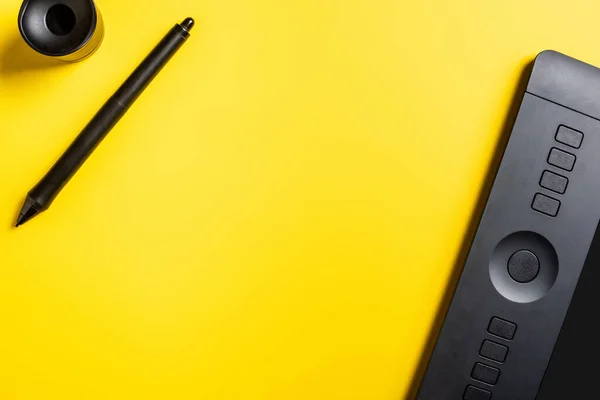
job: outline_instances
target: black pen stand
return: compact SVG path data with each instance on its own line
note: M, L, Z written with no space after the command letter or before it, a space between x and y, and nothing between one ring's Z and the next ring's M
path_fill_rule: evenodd
M41 54L69 62L81 61L94 53L101 44L104 34L103 20L93 0L25 0L21 6L18 23L21 34L30 47Z

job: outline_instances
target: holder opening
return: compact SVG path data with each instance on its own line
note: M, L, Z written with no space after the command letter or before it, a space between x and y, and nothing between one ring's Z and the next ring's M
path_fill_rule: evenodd
M47 28L54 34L58 36L65 36L72 32L76 24L76 16L73 10L65 4L55 4L48 11L45 19Z

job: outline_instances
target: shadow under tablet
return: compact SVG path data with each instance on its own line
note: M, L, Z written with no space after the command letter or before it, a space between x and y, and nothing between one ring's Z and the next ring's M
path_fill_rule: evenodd
M405 400L413 400L416 396L426 369L453 296L464 265L486 204L499 166L502 160L507 143L512 131L533 67L533 61L524 68L520 76L512 98L511 105L508 111L501 131L498 137L493 157L490 163L469 224L466 235L454 264L451 277L446 288L431 329L420 361L412 381L413 382Z
M408 398L414 398L420 385L419 399L440 400L459 398L507 400L597 398L595 379L598 368L593 365L600 348L597 344L596 312L600 299L595 283L600 276L596 266L600 261L600 234L598 230L598 160L600 121L600 69L552 51L538 55L530 81L530 68L524 72L496 152L496 162L504 157L498 173L497 163L493 163L471 222L471 230L465 239L452 279L442 302ZM544 183L544 178L537 184L538 172L545 168L569 176L574 182L569 191ZM500 348L511 349L501 359L478 350L482 339ZM556 248L541 235L512 229L530 227L552 239ZM523 208L531 192L536 194L528 212ZM485 279L482 262L489 258L489 276ZM511 326L511 332L498 330L493 320L501 321L504 328ZM497 186L486 203L495 174ZM486 330L490 315L500 315L515 323L493 317ZM504 149L512 130L512 136L505 156ZM563 202L566 210L557 214ZM560 275L556 255L560 254ZM515 125L515 110L520 110ZM587 144L580 145L585 134ZM513 231L502 241L497 239ZM420 380L427 369L424 384ZM467 268L462 269L468 254ZM543 285L539 287L530 286L535 282ZM562 158L552 158L556 154L563 154ZM455 291L459 275L461 283ZM480 218L484 206L487 212Z

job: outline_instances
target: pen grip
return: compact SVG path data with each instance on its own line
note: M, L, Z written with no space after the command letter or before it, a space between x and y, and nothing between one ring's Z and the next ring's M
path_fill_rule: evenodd
M55 197L82 165L115 125L116 125L125 113L127 109L112 96L97 113L94 117L81 132L70 146L39 183L29 192L29 196L44 208L47 208Z

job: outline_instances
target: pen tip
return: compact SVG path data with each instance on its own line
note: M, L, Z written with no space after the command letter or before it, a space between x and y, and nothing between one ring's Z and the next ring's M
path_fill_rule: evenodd
M24 224L25 222L25 216L22 213L18 218L15 227L18 227Z
M187 31L189 32L193 27L195 24L194 18L188 17L181 23L181 27Z
M18 218L16 224L16 228L24 224L35 216L40 213L36 205L35 201L28 196Z

